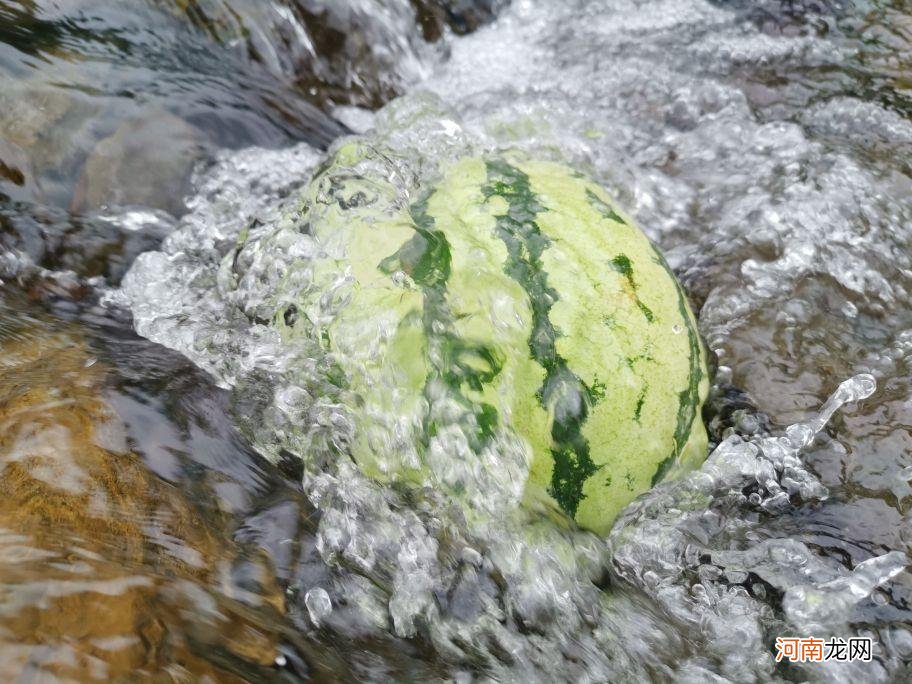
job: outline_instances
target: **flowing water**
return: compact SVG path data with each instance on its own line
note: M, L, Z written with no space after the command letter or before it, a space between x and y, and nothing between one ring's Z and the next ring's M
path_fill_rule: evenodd
M179 678L564 681L904 681L912 677L912 578L907 567L912 536L912 263L912 13L901 0L709 2L703 0L475 3L283 2L92 3L0 3L3 121L0 130L0 314L0 454L4 491L1 613L5 676L111 679L132 672ZM648 492L626 509L607 539L498 507L496 480L516 465L507 452L449 464L449 475L492 480L465 517L440 490L368 480L346 459L326 459L323 444L345 444L351 427L311 346L282 341L266 323L285 306L289 276L302 288L320 243L294 225L295 198L330 143L353 129L390 154L369 162L405 199L415 196L440 159L457 153L516 148L569 163L603 182L662 249L690 295L716 368L707 414L713 450L700 470ZM773 642L784 635L872 637L872 662L776 664Z

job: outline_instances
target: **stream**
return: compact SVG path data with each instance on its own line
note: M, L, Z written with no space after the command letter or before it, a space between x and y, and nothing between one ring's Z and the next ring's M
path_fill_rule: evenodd
M0 677L12 681L438 681L900 682L912 678L912 119L912 10L901 0L474 0L269 0L0 1L0 620ZM711 449L703 466L636 498L605 537L505 508L501 492L516 471L510 452L486 453L471 517L461 514L442 491L409 483L375 481L327 447L351 440L351 422L311 347L278 337L268 323L285 305L283 288L321 249L314 237L290 224L297 197L333 146L353 135L394 155L371 161L409 198L438 159L511 150L568 164L602 184L659 247L686 290L711 357L712 385L704 413ZM776 662L777 636L870 637L873 658L852 662ZM449 476L477 478L478 464L454 460Z

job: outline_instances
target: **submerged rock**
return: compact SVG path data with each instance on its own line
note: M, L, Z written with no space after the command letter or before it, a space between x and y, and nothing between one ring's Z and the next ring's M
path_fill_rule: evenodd
M138 119L125 122L111 135L98 142L85 160L75 188L71 211L80 212L115 205L121 206L138 205L162 209L176 216L185 210L183 199L188 189L188 183L193 165L206 154L207 146L201 131L177 117L162 111L149 113Z
M277 146L302 139L324 146L346 130L317 107L313 96L289 88L286 80L214 43L185 20L162 10L154 0L132 3L129 8L95 0L79 0L64 3L42 2L0 6L0 117L0 201L9 198L78 209L142 201L147 207L176 211L182 207L183 185L194 159L217 148L257 144ZM150 170L155 179L144 188Z
M233 545L218 527L206 523L180 490L152 474L131 448L125 426L106 398L104 362L98 361L77 328L49 324L41 314L27 315L21 305L11 312L0 300L0 566L4 589L0 599L0 674L5 680L23 676L108 680L140 674L154 678L178 670L191 679L211 677L223 681L245 681L232 673L239 662L252 674L272 666L278 654L278 634L263 629L252 609L246 618L226 597L206 591L207 584L222 583ZM273 583L270 611L284 611L282 593ZM268 587L270 575L262 566L259 580ZM222 650L220 658L210 658L212 648Z
M490 21L498 10L507 3L502 0L317 0L277 0L269 3L246 0L152 0L156 5L187 20L215 42L238 53L320 104L353 105L376 108L403 92L416 81L428 75L430 66L442 53L442 45L434 45L450 32L465 34Z

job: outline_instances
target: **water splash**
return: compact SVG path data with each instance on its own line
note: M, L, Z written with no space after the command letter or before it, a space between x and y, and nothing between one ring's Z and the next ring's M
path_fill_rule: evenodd
M701 470L671 485L659 487L634 503L617 523L610 536L613 572L622 580L653 594L672 620L689 629L691 639L698 642L696 652L718 660L719 673L737 682L773 675L773 660L764 643L770 634L847 634L848 611L905 567L905 555L896 551L862 562L852 572L815 554L807 545L795 539L769 537L762 524L764 516L788 513L798 507L827 499L828 491L802 463L801 452L819 436L836 411L846 404L871 396L876 383L865 373L843 382L811 420L787 427L784 436L755 437L747 440L732 434L711 453ZM784 621L771 610L768 601L781 592ZM824 608L817 602L831 596ZM821 622L808 619L816 614Z
M699 471L649 492L626 510L607 540L515 512L468 524L438 491L379 485L344 460L313 460L305 470L304 489L321 516L312 546L304 550L291 585L302 631L318 628L349 650L355 668L373 680L425 666L456 676L473 670L492 677L765 681L782 674L771 657L775 636L809 628L873 636L877 660L848 667L800 665L801 676L887 680L909 666L908 573L903 572L909 511L898 480L912 423L908 302L912 286L907 120L896 78L878 81L883 97L857 100L870 60L884 57L856 26L858 16L838 6L776 14L776 3L765 3L760 14L736 11L697 0L659 2L516 2L496 23L454 43L451 57L423 84L445 103L419 96L398 101L363 123L394 139L403 156L381 163L404 200L431 163L458 150L524 147L541 156L568 159L608 184L659 243L701 307L700 328L721 363L716 381L718 445ZM320 385L320 354L304 346L291 347L256 321L279 311L275 282L298 259L298 286L306 287L308 258L319 246L276 213L249 227L244 280L231 280L222 267L247 223L203 218L234 213L237 201L215 197L201 203L160 252L141 257L112 300L130 306L141 333L181 351L235 390L238 413L259 450L278 461L287 443L303 454L332 443L343 448L351 427ZM253 179L275 167L270 153L253 151L241 178ZM302 148L299 167L285 179L303 183L318 155ZM211 181L216 188L235 172L230 155ZM889 3L873 3L863 11L905 16ZM841 406L867 398L872 400L833 418ZM382 667L369 653L383 651Z

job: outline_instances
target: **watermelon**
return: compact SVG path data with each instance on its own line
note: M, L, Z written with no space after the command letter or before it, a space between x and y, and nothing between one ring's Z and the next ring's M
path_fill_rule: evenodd
M309 235L320 248L292 265L275 297L281 304L271 322L287 340L302 336L318 342L324 355L320 363L354 424L345 452L372 478L432 485L465 502L468 509L494 511L521 503L526 511L542 506L601 535L630 500L668 476L702 461L708 444L700 409L709 388L705 355L687 299L662 255L598 185L567 166L514 153L453 155L412 185L396 177L403 165L362 140L354 139L340 146L311 180L291 221L295 231Z

